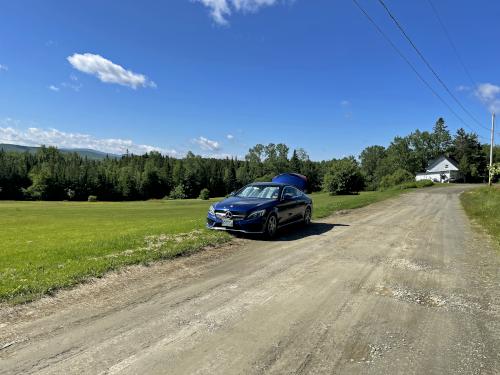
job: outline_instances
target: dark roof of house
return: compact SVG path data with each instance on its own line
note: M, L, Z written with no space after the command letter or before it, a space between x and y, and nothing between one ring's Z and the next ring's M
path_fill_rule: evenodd
M446 155L440 155L440 156L431 161L428 165L427 170L431 170L433 168L439 163L443 160L446 160L456 168L459 169L458 163L453 158L445 156Z

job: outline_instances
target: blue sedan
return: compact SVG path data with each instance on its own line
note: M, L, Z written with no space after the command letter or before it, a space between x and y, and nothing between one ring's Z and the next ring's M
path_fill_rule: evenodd
M264 234L271 238L275 236L278 229L284 226L301 222L307 225L311 220L313 206L312 201L305 193L294 186L281 183L266 182L249 184L222 201L215 204L210 207L207 218L207 225L209 229L249 233L257 233Z

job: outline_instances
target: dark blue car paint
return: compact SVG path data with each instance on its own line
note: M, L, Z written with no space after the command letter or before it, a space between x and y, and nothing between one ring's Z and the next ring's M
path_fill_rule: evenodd
M207 216L207 225L208 229L223 230L250 233L263 233L265 230L265 225L270 214L275 214L278 219L278 227L282 227L286 225L301 221L304 219L305 212L308 207L312 210L312 200L302 192L291 185L279 183L257 183L249 185L267 185L276 186L280 188L278 199L244 198L245 197L232 196L214 204L215 215L209 212ZM229 211L231 217L235 219L233 222L233 227L222 227L223 218ZM283 193L287 187L293 189L298 195L292 198L285 197ZM249 219L248 216L255 212L261 210L265 210L265 214L261 217L253 218Z

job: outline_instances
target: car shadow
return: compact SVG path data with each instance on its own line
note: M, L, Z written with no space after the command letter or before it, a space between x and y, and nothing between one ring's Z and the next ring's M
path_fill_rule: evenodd
M304 226L300 224L292 225L280 229L273 241L292 241L312 236L321 235L334 229L335 227L350 226L346 224L336 224L315 222L311 222L308 226Z
M307 226L300 224L296 224L284 227L279 230L276 237L269 241L293 241L312 236L320 235L330 231L337 227L350 226L346 224L336 224L316 222L312 222ZM266 240L265 236L259 235L245 235L244 237L249 239L260 240Z

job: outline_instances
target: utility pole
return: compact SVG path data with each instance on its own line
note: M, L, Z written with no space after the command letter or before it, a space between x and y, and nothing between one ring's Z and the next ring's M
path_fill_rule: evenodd
M495 118L495 114L493 111L492 115L491 132L490 157L490 161L489 166L490 166L489 177L489 186L493 185L492 184L492 174L491 170L493 163L493 156L494 138Z

